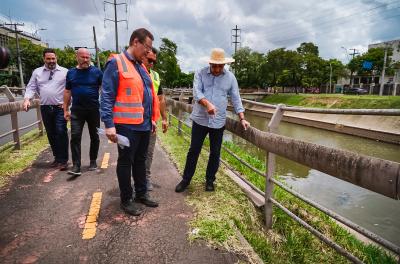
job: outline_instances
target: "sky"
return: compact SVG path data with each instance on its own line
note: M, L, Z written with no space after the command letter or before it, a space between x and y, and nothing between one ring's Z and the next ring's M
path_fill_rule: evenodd
M368 44L400 39L400 0L282 0L174 0L146 0L117 0L117 20L127 20L118 23L119 46L122 47L128 44L129 38L133 30L143 27L152 32L155 38L153 44L157 49L161 44L161 38L168 38L177 44L178 49L177 56L179 65L184 72L190 72L207 65L207 59L213 47L224 48L227 56L232 56L234 50L232 29L237 26L240 30L240 47L248 47L254 51L264 53L277 48L295 49L303 42L312 42L319 47L320 55L323 59L337 58L346 64L351 57L352 48L361 53L366 52ZM110 4L103 5L103 0L2 0L0 7L0 22L10 23L10 21L25 24L18 29L36 34L51 47L78 46L94 47L92 26L95 26L99 49L115 49L115 36L114 23L105 19L114 20L114 6Z

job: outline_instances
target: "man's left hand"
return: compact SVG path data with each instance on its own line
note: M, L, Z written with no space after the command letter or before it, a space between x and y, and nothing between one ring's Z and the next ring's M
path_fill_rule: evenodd
M247 120L243 119L241 120L240 121L240 122L244 130L248 130L246 129L250 127L250 124Z
M156 122L152 120L151 123L152 121L152 133L156 133L157 126Z
M168 129L168 121L166 120L162 120L162 129L163 133L166 133Z

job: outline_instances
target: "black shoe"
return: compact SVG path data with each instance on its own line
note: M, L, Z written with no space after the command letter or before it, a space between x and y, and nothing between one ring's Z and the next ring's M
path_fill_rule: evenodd
M148 194L146 194L144 195L136 196L134 200L136 202L141 203L147 206L148 207L158 207L158 203L150 198Z
M154 187L150 180L148 178L147 183L147 191L153 191Z
M71 170L67 171L69 172L67 173L75 176L79 176L81 175L81 171L79 166L75 165L74 165Z
M185 182L183 180L176 186L175 191L175 192L180 193L184 191L185 191L185 190L188 186L189 184Z
M120 206L122 210L126 213L130 215L137 216L138 216L143 212L143 208L140 207L131 200L126 201L128 202L121 202Z
M214 184L212 183L206 183L205 187L205 191L209 192L213 192L215 189Z
M57 169L61 170L59 171L64 171L68 169L68 162L63 162L65 163L58 163Z
M98 168L97 164L95 160L91 160L90 163L88 170L91 171L97 170Z

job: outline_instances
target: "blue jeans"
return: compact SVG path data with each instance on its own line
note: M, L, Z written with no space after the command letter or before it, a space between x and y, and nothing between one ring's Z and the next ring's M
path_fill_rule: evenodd
M62 107L58 105L41 105L41 112L43 121L46 131L47 135L53 154L55 161L61 163L66 163L68 160L68 140L67 123L64 117L64 113Z
M147 189L146 170L145 163L147 155L150 133L150 131L134 131L122 125L116 125L115 126L117 134L123 135L129 139L130 143L130 147L121 148L118 144L118 158L116 171L119 185L121 202L123 203L132 198L133 192L131 181L131 177L133 178L136 195L141 196L147 193Z
M220 161L220 153L225 126L221 128L217 129L206 127L193 122L191 136L191 144L187 156L186 163L183 175L183 181L188 184L189 184L195 172L196 167L198 159L205 138L209 133L210 147L210 153L207 167L206 172L206 179L207 183L213 183L215 180L215 175L218 170Z

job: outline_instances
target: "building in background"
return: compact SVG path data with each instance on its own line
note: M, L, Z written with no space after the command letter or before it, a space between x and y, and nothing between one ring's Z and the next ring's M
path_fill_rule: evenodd
M7 47L10 39L15 39L15 34L14 29L7 26L1 25L0 28L0 46ZM18 34L19 38L28 40L34 44L39 45L43 47L48 47L48 43L43 42L40 37L36 36L36 35L26 32L19 32Z
M370 76L365 76L357 75L357 73L354 73L352 83L354 88L362 88L366 90L371 94L379 94L381 79L382 78L381 73L374 73ZM394 74L390 74L386 71L383 82L384 84L383 95L400 95L400 69L395 69ZM393 53L390 57L392 64L396 63L400 64L400 39L395 40L372 44L368 44L368 50L375 48L391 48ZM338 80L337 87L341 87L346 86L350 88L350 78L343 78ZM388 66L386 63L386 69Z

